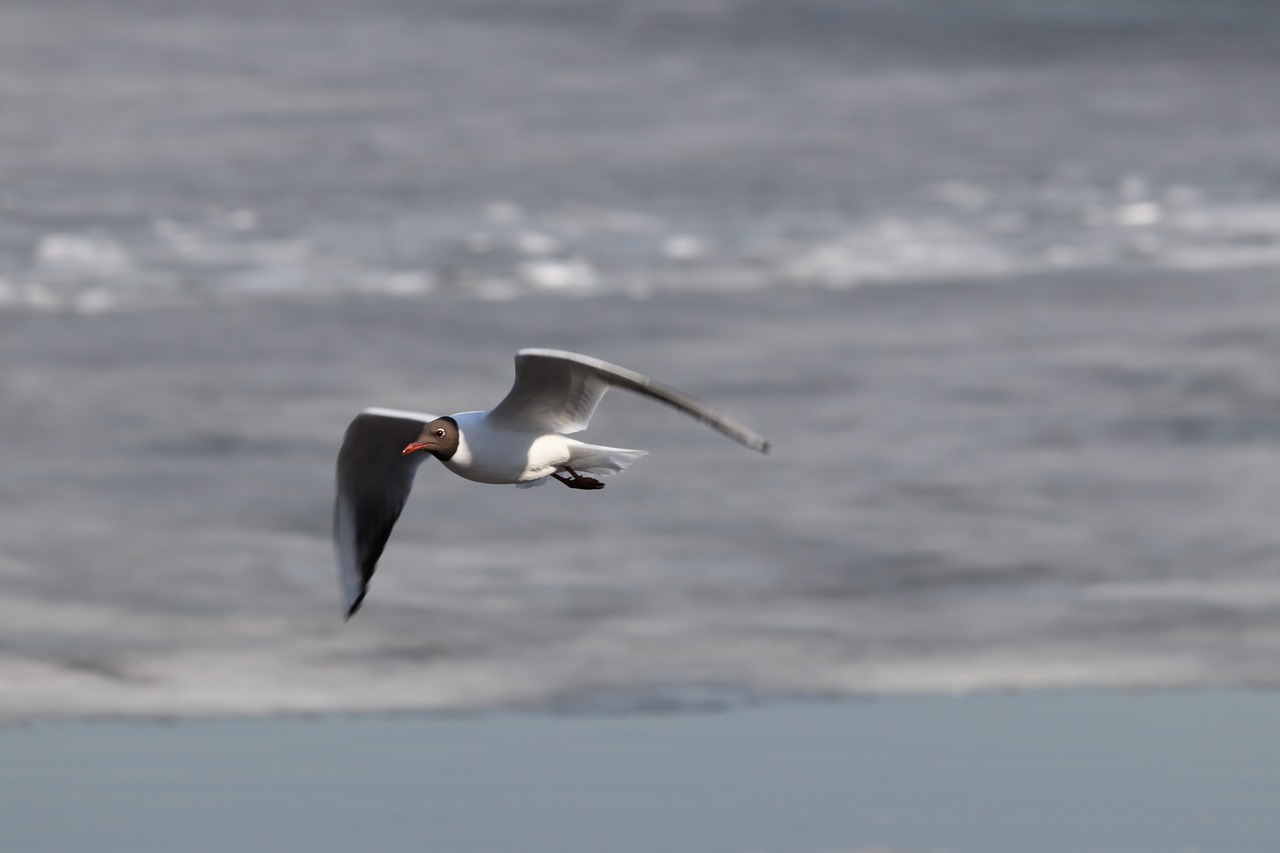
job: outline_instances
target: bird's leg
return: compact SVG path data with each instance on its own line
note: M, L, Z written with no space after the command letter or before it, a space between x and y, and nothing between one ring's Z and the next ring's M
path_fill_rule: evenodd
M556 473L552 473L550 476L563 483L570 488L588 490L594 490L603 489L606 484L596 479L581 475L566 465L561 467L569 476L563 477Z

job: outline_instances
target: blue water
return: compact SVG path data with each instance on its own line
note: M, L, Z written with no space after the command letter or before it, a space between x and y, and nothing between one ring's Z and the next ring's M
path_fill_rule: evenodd
M167 726L121 723L65 724L0 729L0 847L25 851L438 850L527 853L572 850L804 853L838 850L1145 853L1192 850L1271 851L1280 837L1275 797L1280 781L1280 731L1274 694L1218 693L1129 695L1004 695L950 699L776 705L719 713L610 718L505 714L457 718L415 717L192 721Z

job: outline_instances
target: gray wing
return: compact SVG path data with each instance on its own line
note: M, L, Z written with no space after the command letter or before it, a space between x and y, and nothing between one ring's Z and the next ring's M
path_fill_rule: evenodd
M333 518L333 533L339 576L348 619L359 609L391 531L408 498L416 470L427 455L419 453L402 456L402 449L419 436L424 425L435 418L431 415L387 409L364 409L348 426L336 465L336 494Z
M767 454L770 443L761 436L730 418L715 411L691 397L631 370L591 357L566 351L543 349L522 349L515 356L516 378L509 394L487 414L490 418L530 428L541 428L563 433L572 433L585 429L601 398L610 387L617 386L663 402L752 449Z

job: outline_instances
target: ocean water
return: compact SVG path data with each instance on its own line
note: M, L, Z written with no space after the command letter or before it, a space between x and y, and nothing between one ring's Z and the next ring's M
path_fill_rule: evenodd
M1226 692L1141 695L1073 693L769 705L712 714L650 714L616 717L524 714L190 721L164 726L111 722L0 727L0 845L23 851L337 851L360 847L383 851L460 850L499 853L607 850L623 853L991 853L1157 853L1228 850L1234 853L1270 853L1280 832L1274 793L1280 781L1277 695Z
M614 710L723 706L765 695L938 695L998 689L1262 687L1280 685L1280 464L1280 147L1280 11L1266 2L798 2L615 0L153 3L44 0L0 8L0 719L538 707ZM328 535L333 458L348 419L366 404L445 412L488 407L509 387L511 353L531 344L591 352L691 392L769 435L776 452L760 459L675 415L618 392L605 401L587 437L653 453L600 493L483 488L426 466L360 615L343 624Z
M807 0L780 8L744 0L568 0L365 3L217 0L194 9L136 0L114 3L6 3L0 35L4 114L0 119L0 305L84 312L284 295L317 300L357 292L417 299L448 292L495 300L536 293L584 295L852 286L1129 267L1212 273L1280 264L1274 75L1280 14L1268 2L1163 0L964 3Z

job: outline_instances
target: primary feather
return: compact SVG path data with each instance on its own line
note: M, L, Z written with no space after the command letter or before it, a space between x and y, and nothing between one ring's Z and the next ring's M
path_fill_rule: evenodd
M335 500L333 524L335 547L348 618L359 609L391 531L408 498L417 469L425 457L418 455L402 456L401 449L418 435L424 424L435 419L431 415L377 408L362 410L348 427L337 460L337 495Z

